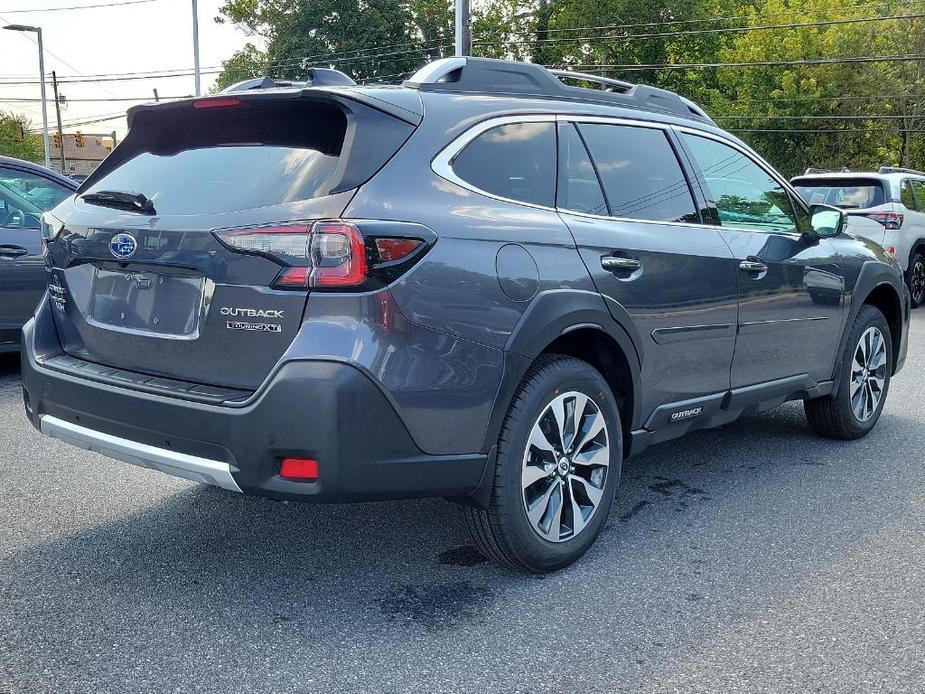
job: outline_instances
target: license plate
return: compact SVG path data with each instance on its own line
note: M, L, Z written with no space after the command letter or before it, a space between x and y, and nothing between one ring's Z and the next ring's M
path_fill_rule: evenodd
M160 272L115 270L97 267L94 271L90 303L87 318L90 323L105 328L154 336L190 339L197 338L203 303L204 277L195 275Z

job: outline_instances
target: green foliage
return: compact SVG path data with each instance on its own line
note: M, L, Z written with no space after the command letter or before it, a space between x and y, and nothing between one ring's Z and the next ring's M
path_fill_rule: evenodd
M227 0L221 11L220 21L229 20L266 39L267 50L264 55L250 44L223 64L224 70L219 79L222 86L263 73L293 79L303 78L308 66L334 67L349 74L359 81L395 80L408 74L425 62L452 53L453 20L451 6L444 0L243 0Z
M11 113L0 112L0 155L41 163L44 159L44 148L42 136L28 131L32 124L24 115Z
M722 127L736 132L789 176L809 166L858 168L894 164L925 168L925 137L922 114L925 103L925 61L831 62L821 64L631 69L638 65L823 61L849 56L925 54L925 22L919 18L882 21L849 21L925 12L920 0L668 0L486 0L472 5L473 55L531 61L666 87L689 97L705 108ZM226 0L221 16L266 40L266 54L249 45L225 62L219 86L259 74L300 78L308 65L330 65L363 80L396 81L428 60L452 53L453 32L452 0ZM795 24L802 26L756 29L748 28Z

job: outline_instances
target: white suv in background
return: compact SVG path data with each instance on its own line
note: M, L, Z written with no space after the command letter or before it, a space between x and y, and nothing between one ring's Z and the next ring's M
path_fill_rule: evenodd
M836 172L809 168L804 175L793 178L791 182L808 204L823 203L843 208L847 213L847 231L874 240L897 259L901 265L911 294L912 306L916 307L925 302L925 172L902 168L882 167L877 172L847 171Z

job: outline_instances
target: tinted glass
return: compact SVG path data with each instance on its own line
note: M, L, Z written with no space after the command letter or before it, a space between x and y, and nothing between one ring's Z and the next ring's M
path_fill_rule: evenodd
M560 169L559 196L558 206L563 209L598 215L608 215L608 209L596 174L586 149L574 125L568 123L560 132L559 144L561 165Z
M917 204L914 209L922 209L925 205L925 182L916 180L909 182L914 192Z
M816 179L794 179L794 186L808 204L827 204L844 208L863 208L872 207L884 204L885 198L881 185L877 182L866 179L840 179L836 180Z
M684 134L684 138L702 172L708 192L716 205L722 226L768 233L781 232L798 232L798 227L790 198L785 189L754 161L736 149L714 140L692 135Z
M262 110L258 108L205 110L180 117L173 123L166 113L161 124L142 122L137 125L140 133L132 141L132 132L122 145L136 148L135 155L93 183L82 194L106 190L142 193L152 200L159 215L217 213L238 211L300 201L329 194L338 165L346 127L346 118L337 107L323 105L290 104Z
M907 180L902 182L900 199L907 209L914 210L918 209L915 196L913 192L912 186L910 181Z
M637 219L695 223L700 221L687 181L665 133L659 129L601 124L581 123L579 128L587 144L603 185L613 216Z
M39 228L39 215L44 211L50 209L72 194L71 190L60 184L44 177L0 166L0 227L9 228Z
M555 125L551 123L515 123L493 127L479 135L456 156L452 163L452 167L457 176L481 190L501 197L551 207L555 204L556 146Z

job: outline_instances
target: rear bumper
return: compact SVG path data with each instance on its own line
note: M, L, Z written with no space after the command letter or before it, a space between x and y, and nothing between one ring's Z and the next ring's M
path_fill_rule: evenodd
M421 496L467 496L477 488L488 458L483 454L429 455L420 452L387 397L363 371L351 365L332 361L294 361L283 364L249 404L235 407L186 400L135 390L47 368L40 363L51 345L43 330L37 339L34 320L23 329L22 374L25 409L33 425L45 434L117 459L230 489L282 499L327 502L353 501ZM295 482L278 476L280 461L286 457L310 457L319 461L319 479L314 482ZM43 321L42 310L35 320Z

